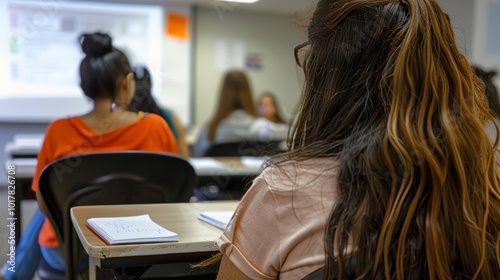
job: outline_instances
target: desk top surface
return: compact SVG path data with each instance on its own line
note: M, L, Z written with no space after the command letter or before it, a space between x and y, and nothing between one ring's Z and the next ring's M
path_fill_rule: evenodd
M266 157L234 157L204 158L190 158L188 161L190 162L198 176L254 176L260 174L262 166L268 158ZM23 179L31 179L34 174L37 162L37 158L17 158L15 159L8 159L5 163L5 170L10 165L14 165L16 168L16 178Z
M269 157L261 157L244 156L240 157L223 157L213 158L207 157L191 158L188 160L194 168L197 175L202 176L254 176L260 174L262 166ZM44 134L23 134L15 136L13 142L8 143L5 147L5 152L10 158L5 162L5 166L14 165L16 166L17 177L21 179L32 179L37 163L36 157L43 142Z
M159 255L204 252L214 252L218 250L215 241L222 235L222 230L215 227L198 219L200 213L206 211L232 211L236 209L239 201L219 201L217 202L183 203L161 204L121 205L93 206L81 206L72 208L71 213L72 222L82 244L89 256L100 259L152 255ZM160 225L178 234L179 242L146 243L134 244L108 245L90 230L86 225L86 219L97 217L115 217L141 215L148 213L151 219Z

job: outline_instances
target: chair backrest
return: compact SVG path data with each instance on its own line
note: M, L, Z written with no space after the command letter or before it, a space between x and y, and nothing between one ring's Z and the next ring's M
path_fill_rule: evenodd
M78 269L78 260L84 254L72 225L70 215L70 209L75 206L88 205L131 204L188 202L197 183L197 176L192 166L185 160L172 154L135 151L127 151L125 152L108 152L81 154L61 158L46 166L39 179L39 187L42 198L47 208L47 215L53 226L66 260L66 279L75 279Z
M232 142L216 143L209 147L206 152L204 156L211 157L228 157L251 156L270 156L281 152L280 145L281 142L275 141L268 142L268 141L249 141Z

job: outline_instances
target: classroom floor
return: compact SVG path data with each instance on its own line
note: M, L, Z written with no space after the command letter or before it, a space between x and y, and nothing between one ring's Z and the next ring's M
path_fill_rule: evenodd
M0 187L0 203L1 207L0 214L0 251L0 258L2 267L7 259L8 249L9 247L7 242L8 238L7 215L7 187ZM21 202L22 220L23 222L21 226L23 232L26 225L30 220L37 206L37 202L34 200L26 200ZM40 280L36 275L33 280Z

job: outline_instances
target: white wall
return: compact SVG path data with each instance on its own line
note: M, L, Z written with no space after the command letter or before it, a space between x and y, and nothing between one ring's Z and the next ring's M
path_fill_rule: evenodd
M475 0L475 18L474 27L473 58L476 63L487 69L494 69L500 72L500 51L489 49L488 44L498 44L498 38L500 38L500 26L498 26L498 19L500 15L499 9L500 5L500 0ZM500 86L500 76L497 76L497 81Z
M475 1L471 0L438 0L438 2L446 13L450 16L454 29L456 37L457 42L462 52L469 57L472 53L473 43L473 34Z
M488 3L500 3L500 0L438 0L443 8L450 16L456 32L457 41L465 55L468 57L472 64L480 66L487 70L495 70L500 73L500 54L486 54L485 48L487 37L486 29L488 28L487 23ZM500 25L495 29L497 38L500 37ZM500 88L500 75L497 75L496 83L498 88Z
M204 125L214 112L217 100L219 88L224 72L217 69L215 57L216 49L216 42L220 40L238 40L245 44L246 52L263 55L263 67L261 71L248 71L254 93L255 100L264 91L269 90L277 96L281 108L285 115L289 116L297 103L301 88L299 84L300 71L295 64L293 48L305 40L305 32L292 22L292 17L284 15L255 13L238 11L227 11L221 16L215 9L207 8L198 8L195 12L195 73L194 81L195 121L197 125Z

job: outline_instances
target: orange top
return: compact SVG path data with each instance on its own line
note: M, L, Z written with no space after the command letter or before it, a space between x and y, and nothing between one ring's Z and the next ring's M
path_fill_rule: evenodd
M33 182L32 189L38 193L38 180L44 167L56 159L66 156L81 153L112 151L139 150L158 152L163 152L178 153L176 141L167 124L161 117L153 114L148 114L133 123L119 127L109 132L103 133L95 131L87 125L78 117L73 117L57 120L51 123L47 129L42 147L38 155L38 160ZM46 219L39 235L39 243L44 246L54 248L58 246L56 235L48 219ZM113 123L104 124L108 127Z

